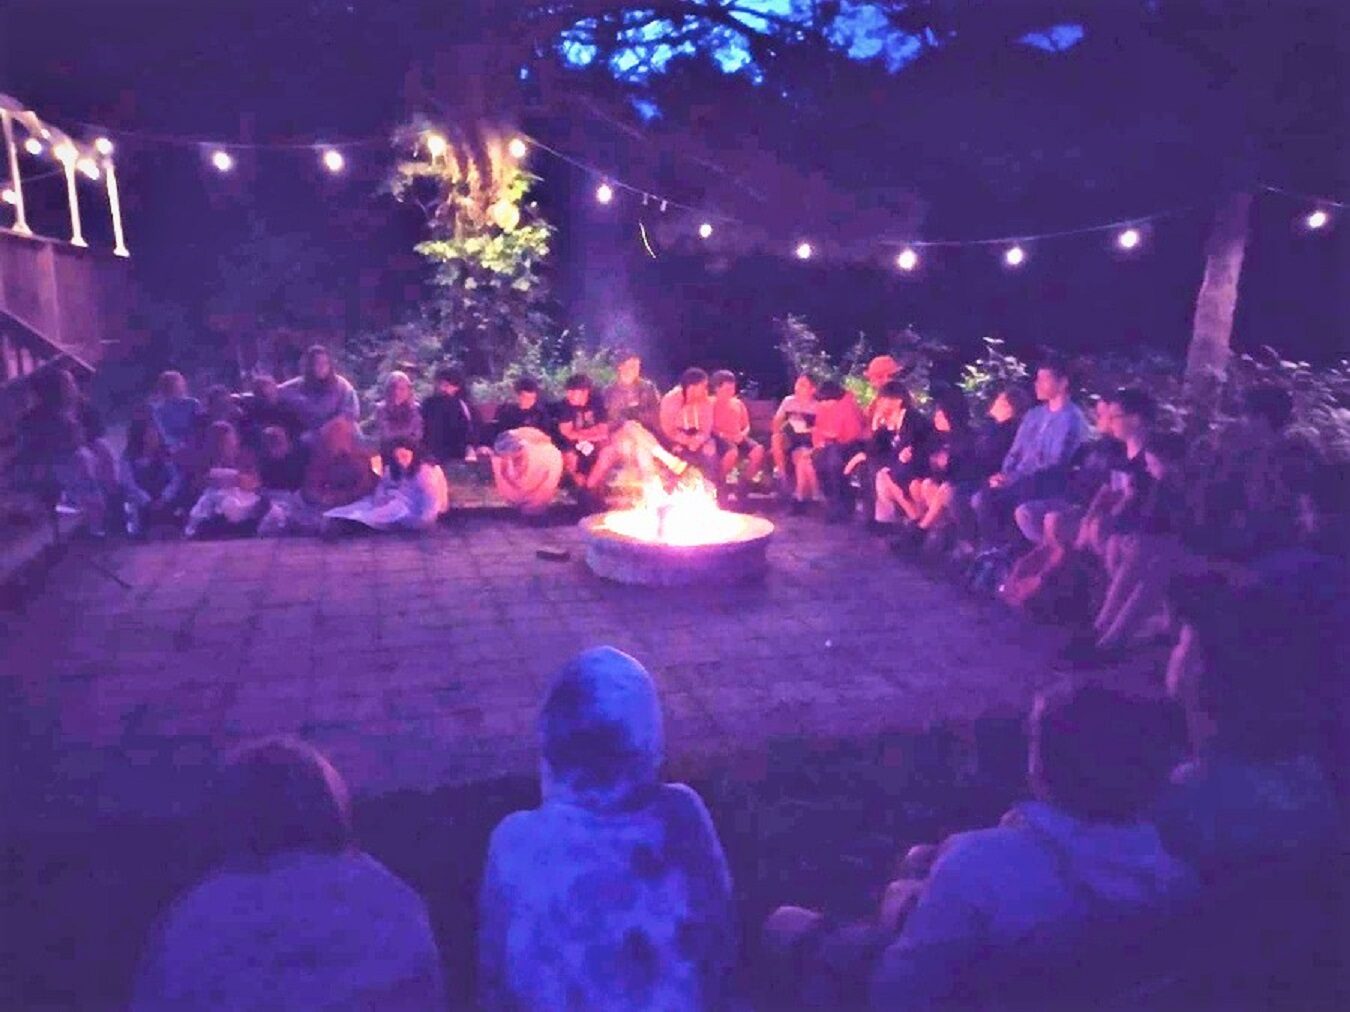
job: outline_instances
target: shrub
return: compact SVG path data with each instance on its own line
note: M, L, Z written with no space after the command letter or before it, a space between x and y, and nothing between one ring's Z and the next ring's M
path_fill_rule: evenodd
M615 376L614 348L591 349L580 343L571 332L565 331L557 336L520 340L518 354L497 377L475 379L472 384L473 395L481 402L500 402L512 399L514 381L523 376L532 376L540 385L545 399L561 399L566 378L575 372L585 372L599 389L613 383Z

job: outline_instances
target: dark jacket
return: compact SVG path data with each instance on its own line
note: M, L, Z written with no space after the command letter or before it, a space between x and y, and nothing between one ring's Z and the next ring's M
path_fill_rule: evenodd
M429 455L439 462L459 461L464 459L468 451L478 440L480 426L476 411L472 403L462 395L435 393L424 400L421 405L424 444Z

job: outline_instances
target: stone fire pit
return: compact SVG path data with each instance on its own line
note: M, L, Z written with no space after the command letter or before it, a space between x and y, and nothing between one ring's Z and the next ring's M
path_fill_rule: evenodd
M678 586L708 582L727 583L745 581L763 574L767 566L767 547L775 525L763 517L716 510L663 530L660 517L653 519L646 510L623 510L589 515L579 522L586 546L585 557L588 567L600 577L626 584L657 586Z

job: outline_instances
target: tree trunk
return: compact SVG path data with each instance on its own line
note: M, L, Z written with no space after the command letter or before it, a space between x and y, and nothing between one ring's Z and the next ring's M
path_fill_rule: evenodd
M1247 242L1250 208L1253 197L1251 191L1235 191L1225 194L1216 211L1208 242L1206 266L1196 302L1192 336L1187 352L1186 378L1187 386L1198 392L1214 387L1222 377L1227 367L1241 271Z

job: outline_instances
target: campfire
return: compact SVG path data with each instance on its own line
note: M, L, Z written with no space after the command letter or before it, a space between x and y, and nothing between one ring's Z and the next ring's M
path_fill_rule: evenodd
M602 514L604 529L640 541L683 547L707 545L738 540L746 531L748 518L743 515L723 510L718 506L715 489L705 481L697 471L688 470L670 490L659 478L652 477L642 487L635 503L627 508Z
M656 585L680 585L711 581L722 582L741 580L763 572L766 565L766 547L775 526L765 518L723 510L718 506L715 489L691 468L670 488L657 477L644 482L631 506L593 515L580 522L587 541L587 564L599 575L622 583Z

